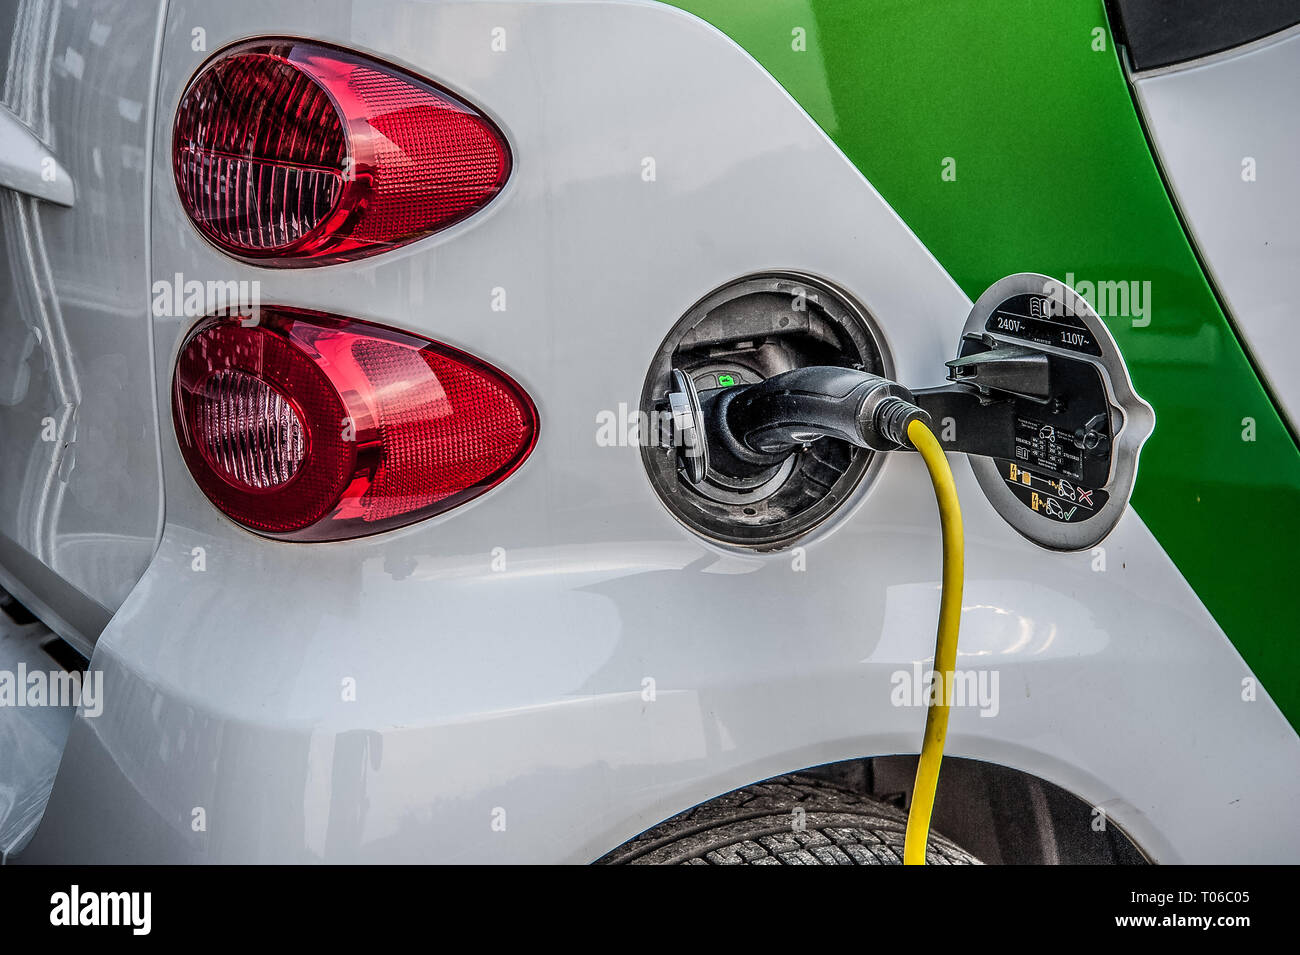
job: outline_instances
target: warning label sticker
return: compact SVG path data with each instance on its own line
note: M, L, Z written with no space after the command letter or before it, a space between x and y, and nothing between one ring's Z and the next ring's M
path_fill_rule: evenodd
M1083 459L1081 450L1075 447L1071 436L1060 432L1052 425L1019 415L1016 420L1015 437L1015 453L1018 461L1028 466L1042 470L1048 470L1076 481L1083 478Z
M1075 523L1092 517L1108 501L1108 494L1104 490L1087 488L1067 479L1038 473L1013 461L999 460L999 465L1003 479L1017 497L1034 512L1052 520L1065 523Z

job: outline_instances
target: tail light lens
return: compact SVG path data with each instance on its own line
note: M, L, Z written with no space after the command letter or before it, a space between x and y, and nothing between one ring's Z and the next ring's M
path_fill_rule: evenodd
M536 407L520 386L502 372L459 350L388 328L303 310L263 307L259 319L208 318L193 329L182 346L175 375L172 410L182 453L199 486L214 504L236 522L264 534L302 540L330 540L373 534L437 514L480 495L508 477L529 456L538 436Z
M502 133L485 116L448 93L398 68L320 45L286 40L254 41L221 53L191 81L181 100L173 133L173 168L182 204L197 227L211 241L230 254L276 266L324 264L368 255L415 240L461 220L485 206L504 187L512 162Z

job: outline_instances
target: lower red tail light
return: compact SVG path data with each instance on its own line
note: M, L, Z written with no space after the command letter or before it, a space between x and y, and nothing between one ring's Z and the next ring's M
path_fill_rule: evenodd
M501 371L454 348L381 326L298 309L262 308L256 321L246 317L206 319L193 329L182 346L175 375L172 410L182 454L197 483L211 501L231 519L262 534L300 540L333 540L373 534L441 513L491 489L518 468L537 444L538 420L535 405L519 385Z

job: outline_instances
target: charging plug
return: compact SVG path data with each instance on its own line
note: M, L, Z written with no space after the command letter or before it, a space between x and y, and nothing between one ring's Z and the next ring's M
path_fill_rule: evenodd
M668 404L673 410L674 436L682 472L691 483L698 485L710 468L735 478L750 478L777 467L794 451L826 437L877 451L913 449L906 430L913 419L929 424L929 415L914 403L912 393L896 382L858 370L834 366L807 366L779 374L756 384L706 390L697 394L687 375L675 369Z

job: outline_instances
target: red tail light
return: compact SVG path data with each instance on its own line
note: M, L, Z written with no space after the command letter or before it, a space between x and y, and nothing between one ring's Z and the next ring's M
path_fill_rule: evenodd
M535 406L520 386L502 372L458 350L388 328L303 310L264 307L256 325L249 319L208 319L196 326L182 346L175 375L173 411L181 451L199 486L216 506L238 523L265 534L305 540L329 540L373 534L445 511L491 489L518 468L535 446L539 426Z
M487 204L502 188L510 172L510 155L502 134L485 116L429 83L397 68L319 45L287 40L247 42L221 54L196 76L181 98L173 136L173 167L184 208L202 233L227 253L277 266L320 264L368 255L420 238L467 217Z

